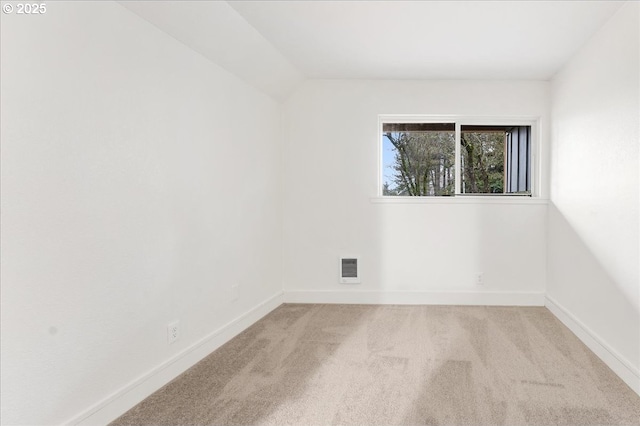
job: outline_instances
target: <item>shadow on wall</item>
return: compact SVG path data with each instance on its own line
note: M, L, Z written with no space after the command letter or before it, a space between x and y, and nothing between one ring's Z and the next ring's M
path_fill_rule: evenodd
M637 372L640 367L640 315L638 306L640 287L636 287L631 295L627 292L615 281L569 221L554 204L550 203L548 207L548 271L547 294L551 301L573 314L593 336L599 338L620 361L634 367Z

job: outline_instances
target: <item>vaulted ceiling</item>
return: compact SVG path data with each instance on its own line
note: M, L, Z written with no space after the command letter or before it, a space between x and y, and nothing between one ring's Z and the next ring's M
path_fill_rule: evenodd
M304 78L339 79L520 79L548 80L624 3L616 1L297 1L263 1L126 1L121 4L178 40L249 83L277 99L284 99Z

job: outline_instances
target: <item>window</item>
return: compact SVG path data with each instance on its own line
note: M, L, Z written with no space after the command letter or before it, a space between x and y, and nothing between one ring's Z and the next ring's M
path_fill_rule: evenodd
M382 168L382 196L444 196L467 195L532 195L532 178L531 174L532 130L534 123L525 121L506 124L494 120L478 124L466 124L464 120L451 121L403 120L396 117L381 120Z

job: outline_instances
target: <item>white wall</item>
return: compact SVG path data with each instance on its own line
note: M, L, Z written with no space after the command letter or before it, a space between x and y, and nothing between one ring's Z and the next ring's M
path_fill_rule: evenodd
M398 81L325 81L307 81L284 105L285 138L284 159L284 285L288 301L317 301L445 303L542 303L546 277L546 205L542 203L513 204L488 202L465 203L450 199L420 204L372 203L377 193L378 175L378 114L449 114L495 116L539 116L541 121L543 147L547 143L548 109L548 82ZM338 259L340 255L362 256L362 284L353 286L338 284ZM484 272L484 287L475 286L476 272ZM449 292L471 292L471 296L460 296ZM546 195L546 179L543 179L542 196Z
M2 292L1 296L2 424L58 424L75 418L92 405L117 392L178 355L253 308L281 293L280 128L280 106L122 7L112 2L50 2L45 16L2 15L1 71L2 75L2 153ZM172 346L167 345L166 324L175 319L181 320L182 337ZM231 302L231 284L240 284L240 300Z
M639 3L629 1L577 54L554 78L552 84L552 143L551 200L548 235L548 265L549 271L548 296L630 369L616 372L635 380L636 392L640 392L640 342L639 209L639 145L640 86Z

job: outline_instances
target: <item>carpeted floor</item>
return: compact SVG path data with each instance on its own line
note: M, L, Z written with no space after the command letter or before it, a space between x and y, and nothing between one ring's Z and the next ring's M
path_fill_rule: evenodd
M640 425L640 397L629 388L544 307L383 306L365 305L306 305L284 304L112 423L118 425L445 425Z

